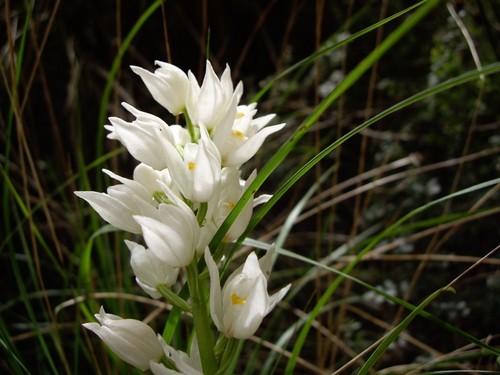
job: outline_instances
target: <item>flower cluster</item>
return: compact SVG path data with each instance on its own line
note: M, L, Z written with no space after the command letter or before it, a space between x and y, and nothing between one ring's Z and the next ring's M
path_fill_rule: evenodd
M194 339L189 355L171 347L147 325L141 321L121 318L101 310L96 316L99 323L85 323L85 327L94 332L123 360L142 370L150 369L154 374L191 373L213 373L213 361L218 361L217 347L227 345L228 340L248 338L254 334L264 318L285 295L290 284L270 297L267 291L267 281L271 272L273 247L259 260L254 252L250 254L243 265L234 271L221 288L217 262L207 245L256 176L256 170L244 181L240 167L254 156L267 137L283 128L285 124L267 126L275 115L256 117L256 104L239 105L244 85L233 86L229 66L218 78L208 60L205 74L201 87L191 72L186 73L172 64L157 61L158 69L153 73L133 65L132 70L139 75L155 100L175 116L182 115L186 126L169 125L160 118L123 103L124 108L136 119L131 122L115 117L110 118L108 138L118 140L138 162L131 180L107 170L103 172L120 183L108 188L106 193L77 190L76 195L88 202L105 221L122 230L142 236L143 243L125 241L131 253L130 264L140 287L152 298L166 297L175 305L192 314L198 340ZM250 199L223 238L223 242L228 243L239 237L247 227L255 205L266 202L270 197L264 195ZM183 267L186 271L190 300L185 301L172 290ZM198 271L198 261L204 258L210 279L209 303L204 295L204 279ZM214 349L203 314L208 315L208 307L211 320L221 334ZM218 362L217 367L222 368L225 364Z

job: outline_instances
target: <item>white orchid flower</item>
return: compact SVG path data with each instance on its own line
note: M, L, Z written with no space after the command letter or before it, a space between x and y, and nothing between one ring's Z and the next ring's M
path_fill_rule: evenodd
M164 185L164 190L168 199L173 203L171 204L160 204L158 208L158 219L146 216L133 216L134 220L140 225L144 239L149 249L162 261L174 268L183 267L189 265L195 254L196 247L200 233L200 229L195 215L191 209L167 187Z
M255 169L245 181L240 178L241 170L234 168L224 168L225 173L220 191L216 221L219 228L227 217L241 197L246 191L250 185L255 179L257 175L257 171ZM244 231L247 227L253 213L253 208L258 205L267 202L271 197L271 195L262 195L257 198L252 197L240 213L224 237L224 242L230 242L238 238Z
M267 127L265 126L276 116L272 114L254 119L256 103L249 105L239 105L229 128L227 121L223 123L224 125L215 130L213 138L221 154L222 165L238 167L254 156L268 136L282 129L285 125L284 123Z
M210 62L207 59L205 75L201 87L197 83L196 79L192 73L188 72L189 85L188 96L186 107L187 112L193 124L204 124L210 132L217 127L225 117L227 112L237 105L243 92L243 87L240 82L234 90L231 78L231 72L228 65L219 79L216 75Z
M130 263L136 278L136 281L141 288L149 295L153 298L157 299L162 296L156 288L160 285L164 285L168 287L174 284L178 277L179 269L172 267L159 259L152 251L145 248L141 245L131 241L125 240L125 242L131 253L131 258Z
M247 339L257 331L263 319L285 295L292 284L289 284L270 297L267 291L267 283L272 267L272 257L274 253L273 245L259 261L254 252L249 255L244 264L232 273L221 290L218 269L208 249L205 252L205 259L210 275L210 314L218 330L227 336L242 339Z
M132 122L128 122L120 118L114 117L109 118L111 125L105 125L105 128L110 132L107 137L110 139L115 139L121 142L135 159L150 166L155 169L161 170L167 167L164 151L165 143L176 145L186 143L190 138L187 130L178 125L168 125L160 118L148 113L140 111L126 103L121 103L125 108L137 118Z
M257 175L257 171L255 169L245 181L241 179L241 170L234 168L224 168L225 174L220 192L218 206L216 221L219 228L241 197L246 191L250 185L255 179ZM257 198L251 197L249 201L244 207L235 220L223 238L224 242L230 242L236 240L246 229L253 213L253 208L257 205L267 202L271 197L271 195L262 195Z
M199 254L197 255L202 255L205 248L210 242L215 234L241 197L255 179L257 174L256 170L253 171L246 181L240 178L241 172L238 168L222 168L221 182L217 191L209 202L205 221L202 227L199 242L197 247ZM254 207L260 204L267 202L271 197L271 195L264 194L256 198L252 196L224 236L223 241L228 243L237 239L245 231L252 216Z
M200 140L196 143L186 143L181 153L178 149L171 145L166 145L166 152L168 160L168 166L174 183L177 187L184 197L194 202L207 202L212 196L220 181L221 175L221 163L219 151L210 138L205 127L201 123L200 128Z
M158 334L158 339L166 356L171 359L177 369L177 370L167 368L162 364L151 361L150 364L150 369L154 375L176 375L180 374L187 375L203 375L199 350L196 338L194 336L191 346L189 355L184 352L175 350L174 348L165 343L162 337Z
M142 68L135 66L131 66L132 71L139 75L152 95L154 99L171 113L177 115L183 112L186 106L189 82L186 74L180 68L168 63L155 60L155 64L161 66L152 73Z
M107 170L102 171L122 183L108 187L107 193L102 193L91 191L76 191L75 194L89 203L94 209L105 221L118 228L136 234L141 234L141 229L137 222L132 218L135 215L147 216L155 218L158 216L157 211L158 202L154 198L156 192L160 192L163 189L158 181L162 181L165 185L171 185L171 181L170 176L167 170L161 171L156 171L144 164L140 164L135 168L133 179L129 179L119 176Z
M150 367L150 361L158 362L164 353L155 333L152 328L145 323L141 321L133 319L124 319L115 315L105 313L104 309L102 306L98 314L94 314L99 323L92 322L83 324L83 326L98 335L105 344L119 357L126 362L144 371Z

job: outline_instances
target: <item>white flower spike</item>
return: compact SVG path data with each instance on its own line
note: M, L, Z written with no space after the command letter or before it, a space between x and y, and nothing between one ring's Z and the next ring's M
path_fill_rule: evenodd
M270 297L267 291L267 282L272 266L272 257L275 250L273 245L268 251L265 256L258 260L254 252L249 255L244 264L232 273L221 290L218 269L209 251L205 250L205 259L210 275L210 313L216 327L228 337L232 337L240 339L247 339L257 331L263 319L285 295L292 284L289 284Z
M158 362L164 353L153 329L143 322L135 319L124 319L115 315L105 313L104 309L102 306L98 314L94 314L99 323L85 323L83 326L98 335L110 348L117 355L126 362L144 371L150 367L150 361Z

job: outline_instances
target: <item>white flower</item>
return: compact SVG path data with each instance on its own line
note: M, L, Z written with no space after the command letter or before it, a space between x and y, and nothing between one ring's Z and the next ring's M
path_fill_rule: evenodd
M153 196L163 191L158 180L167 185L171 185L170 176L167 170L159 172L144 164L140 164L135 168L133 179L127 179L117 175L112 172L107 170L102 170L111 177L121 182L121 184L111 186L107 189L107 193L102 193L91 191L76 191L75 194L79 197L87 201L102 218L112 225L120 229L136 234L141 234L141 229L139 224L133 219L133 215L140 215L156 218L158 202Z
M189 82L187 76L182 70L175 66L166 62L156 61L155 64L161 67L155 70L154 74L142 68L135 66L131 66L132 70L141 77L143 81L155 100L169 111L172 115L177 115L183 112L186 106Z
M243 91L243 87L240 82L233 91L230 68L227 65L219 81L209 61L207 59L205 75L201 87L197 83L196 79L192 73L188 72L189 83L188 98L186 106L187 112L193 124L197 125L204 124L210 132L219 125L229 111L235 110Z
M241 171L235 168L224 168L222 171L221 183L217 192L208 203L208 207L206 219L204 225L201 229L200 241L197 247L202 251L210 241L246 190L255 179L257 174L255 169L251 174L246 181L240 179ZM264 203L272 196L268 195L262 195L257 198L252 197L239 214L223 238L223 242L230 242L238 238L244 231L247 227L253 213L253 209L256 205Z
M161 119L151 114L140 111L126 103L121 103L125 108L137 118L132 122L128 122L120 118L114 117L109 118L111 125L105 125L105 128L111 132L107 135L109 139L115 139L121 142L132 156L139 161L148 165L157 170L161 170L167 167L165 153L164 154L165 143L176 145L180 143L183 144L190 140L187 130L178 125L168 125Z
M257 175L256 169L252 172L246 181L240 179L241 171L235 168L225 168L226 173L224 177L222 186L220 192L216 221L219 228L241 197L246 191L250 185L255 179ZM271 195L262 195L254 199L253 194L250 199L233 223L225 235L223 241L230 242L237 239L246 229L253 213L253 208L258 205L267 202L271 197Z
M131 241L125 240L127 246L131 252L131 258L130 263L136 277L136 281L143 290L153 298L157 299L161 297L161 295L156 288L160 285L164 285L168 287L174 284L177 278L179 272L179 268L174 268L160 260L152 251L144 248L143 246Z
M162 261L174 268L183 267L189 265L194 256L199 236L200 229L196 218L193 212L181 199L174 195L168 187L164 186L166 196L173 204L160 204L158 208L158 219L145 216L133 216L134 220L140 225L144 239L149 249Z
M174 348L165 343L162 337L158 334L158 339L166 356L173 361L178 371L166 368L163 364L157 363L153 361L150 362L150 368L154 375L174 375L178 374L191 375L203 375L201 361L197 341L195 336L192 342L189 355L184 352L175 350Z
M230 125L226 122L221 126L215 130L213 138L220 152L223 166L240 166L254 156L268 136L282 129L285 125L284 123L268 127L264 127L276 116L272 114L254 119L253 117L256 112L256 103L249 105L241 105L237 107L237 111Z
M150 367L150 361L158 362L164 353L153 329L143 322L135 319L124 319L115 315L105 313L102 306L98 314L94 314L99 323L86 323L82 325L96 334L124 361L144 371Z
M194 202L206 202L211 198L219 183L221 174L221 163L219 151L210 138L206 129L203 125L200 125L200 140L196 143L186 143L181 154L178 149L171 145L166 145L166 152L168 160L168 166L174 183L177 187L184 197Z
M270 296L267 291L267 283L272 267L272 258L274 251L274 245L267 252L265 256L258 260L254 252L249 255L244 264L232 273L221 291L218 269L209 251L205 250L205 259L210 275L210 313L216 327L228 337L234 337L240 339L246 339L253 335L259 327L263 319L285 295L290 287L290 283L274 295Z

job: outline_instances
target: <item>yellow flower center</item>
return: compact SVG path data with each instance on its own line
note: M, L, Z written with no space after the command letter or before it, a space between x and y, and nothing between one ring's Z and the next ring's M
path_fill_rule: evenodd
M244 133L238 130L233 130L233 134L237 137L239 138L243 138L245 135Z
M246 299L241 297L240 297L234 293L231 296L231 301L233 305L241 305L246 303Z
M225 202L226 207L230 209L233 209L235 205L235 203L233 202Z
M193 162L189 162L188 165L188 169L191 170L195 169L196 165L197 164Z

